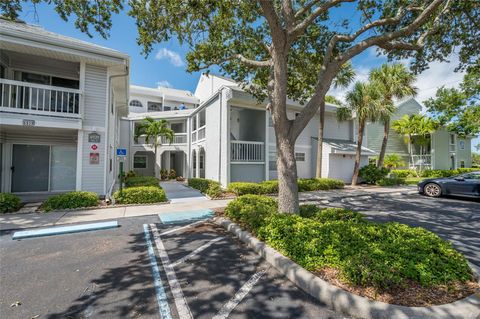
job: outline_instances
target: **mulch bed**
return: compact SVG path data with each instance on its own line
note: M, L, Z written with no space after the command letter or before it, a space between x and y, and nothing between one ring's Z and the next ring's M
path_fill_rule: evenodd
M364 287L352 286L342 281L338 270L329 268L326 268L313 273L322 279L340 288L366 298L377 301L393 304L412 307L423 307L435 305L439 305L453 302L472 295L480 289L480 283L472 281L462 283L458 282L451 285L438 285L430 287L423 287L413 281L409 282L406 287L388 289L379 291L372 287Z

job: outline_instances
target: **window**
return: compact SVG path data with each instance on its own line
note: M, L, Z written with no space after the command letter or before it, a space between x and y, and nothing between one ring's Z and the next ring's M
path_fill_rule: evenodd
M459 143L459 149L461 150L465 150L465 140L460 140Z
M301 152L297 153L295 153L295 158L297 162L304 162L305 160L305 153Z
M461 168L465 168L465 161L463 160L460 161L460 166Z
M134 162L133 167L137 169L143 169L147 168L147 157L142 155L135 155L134 158Z
M454 134L450 134L450 144L455 144L455 135Z
M133 107L143 107L142 103L138 100L132 100L129 105Z
M79 89L79 81L77 80L68 79L64 78L56 77L52 77L51 80L53 86L57 86L62 87L74 89Z
M277 169L276 161L277 157L277 155L276 151L270 151L269 154L269 171L276 171Z
M169 106L164 106L163 110L166 111L171 111L171 107Z
M204 154L200 154L200 164L199 162L200 166L200 170L203 170L204 168Z
M152 102L148 101L148 103L147 101L148 111L162 111L162 103L156 102Z

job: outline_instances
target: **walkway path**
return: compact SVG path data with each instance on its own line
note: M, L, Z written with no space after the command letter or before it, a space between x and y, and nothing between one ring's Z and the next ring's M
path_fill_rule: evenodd
M165 190L167 197L172 203L187 202L195 201L200 200L208 200L200 191L191 188L184 185L183 183L171 181L160 182L161 187Z

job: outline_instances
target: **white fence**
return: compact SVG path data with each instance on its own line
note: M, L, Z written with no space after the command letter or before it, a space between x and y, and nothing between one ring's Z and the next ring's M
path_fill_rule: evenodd
M265 154L264 147L264 142L240 141L231 141L231 162L263 162Z

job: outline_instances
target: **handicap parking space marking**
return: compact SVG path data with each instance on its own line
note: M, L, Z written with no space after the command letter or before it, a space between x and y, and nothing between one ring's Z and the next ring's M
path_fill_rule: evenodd
M244 298L250 291L259 280L266 272L268 270L264 269L254 274L237 292L219 311L212 319L226 319L233 310Z
M161 319L170 319L172 318L170 309L164 287L163 287L159 269L156 261L155 254L153 246L151 239L150 232L147 224L143 224L145 239L147 243L147 250L149 257L153 275L154 279L154 285L156 293L156 296L159 308L159 312Z
M177 227L164 231L159 235L163 236L174 233L180 231L184 229L190 228L204 223L210 221L210 219L203 219L205 220L201 220L185 225L186 226Z
M179 211L159 213L158 216L162 223L166 224L182 222L188 221L199 220L210 218L214 216L214 212L209 209L202 209L198 210L193 210Z
M175 273L163 243L161 239L160 234L155 224L149 224L150 228L152 232L155 244L167 278L174 300L178 313L179 317L183 319L192 319L193 317Z
M223 237L218 237L209 241L203 245L197 248L187 255L179 259L171 264L172 267L176 267L181 264L202 252L202 251L206 249L215 243L225 238Z

